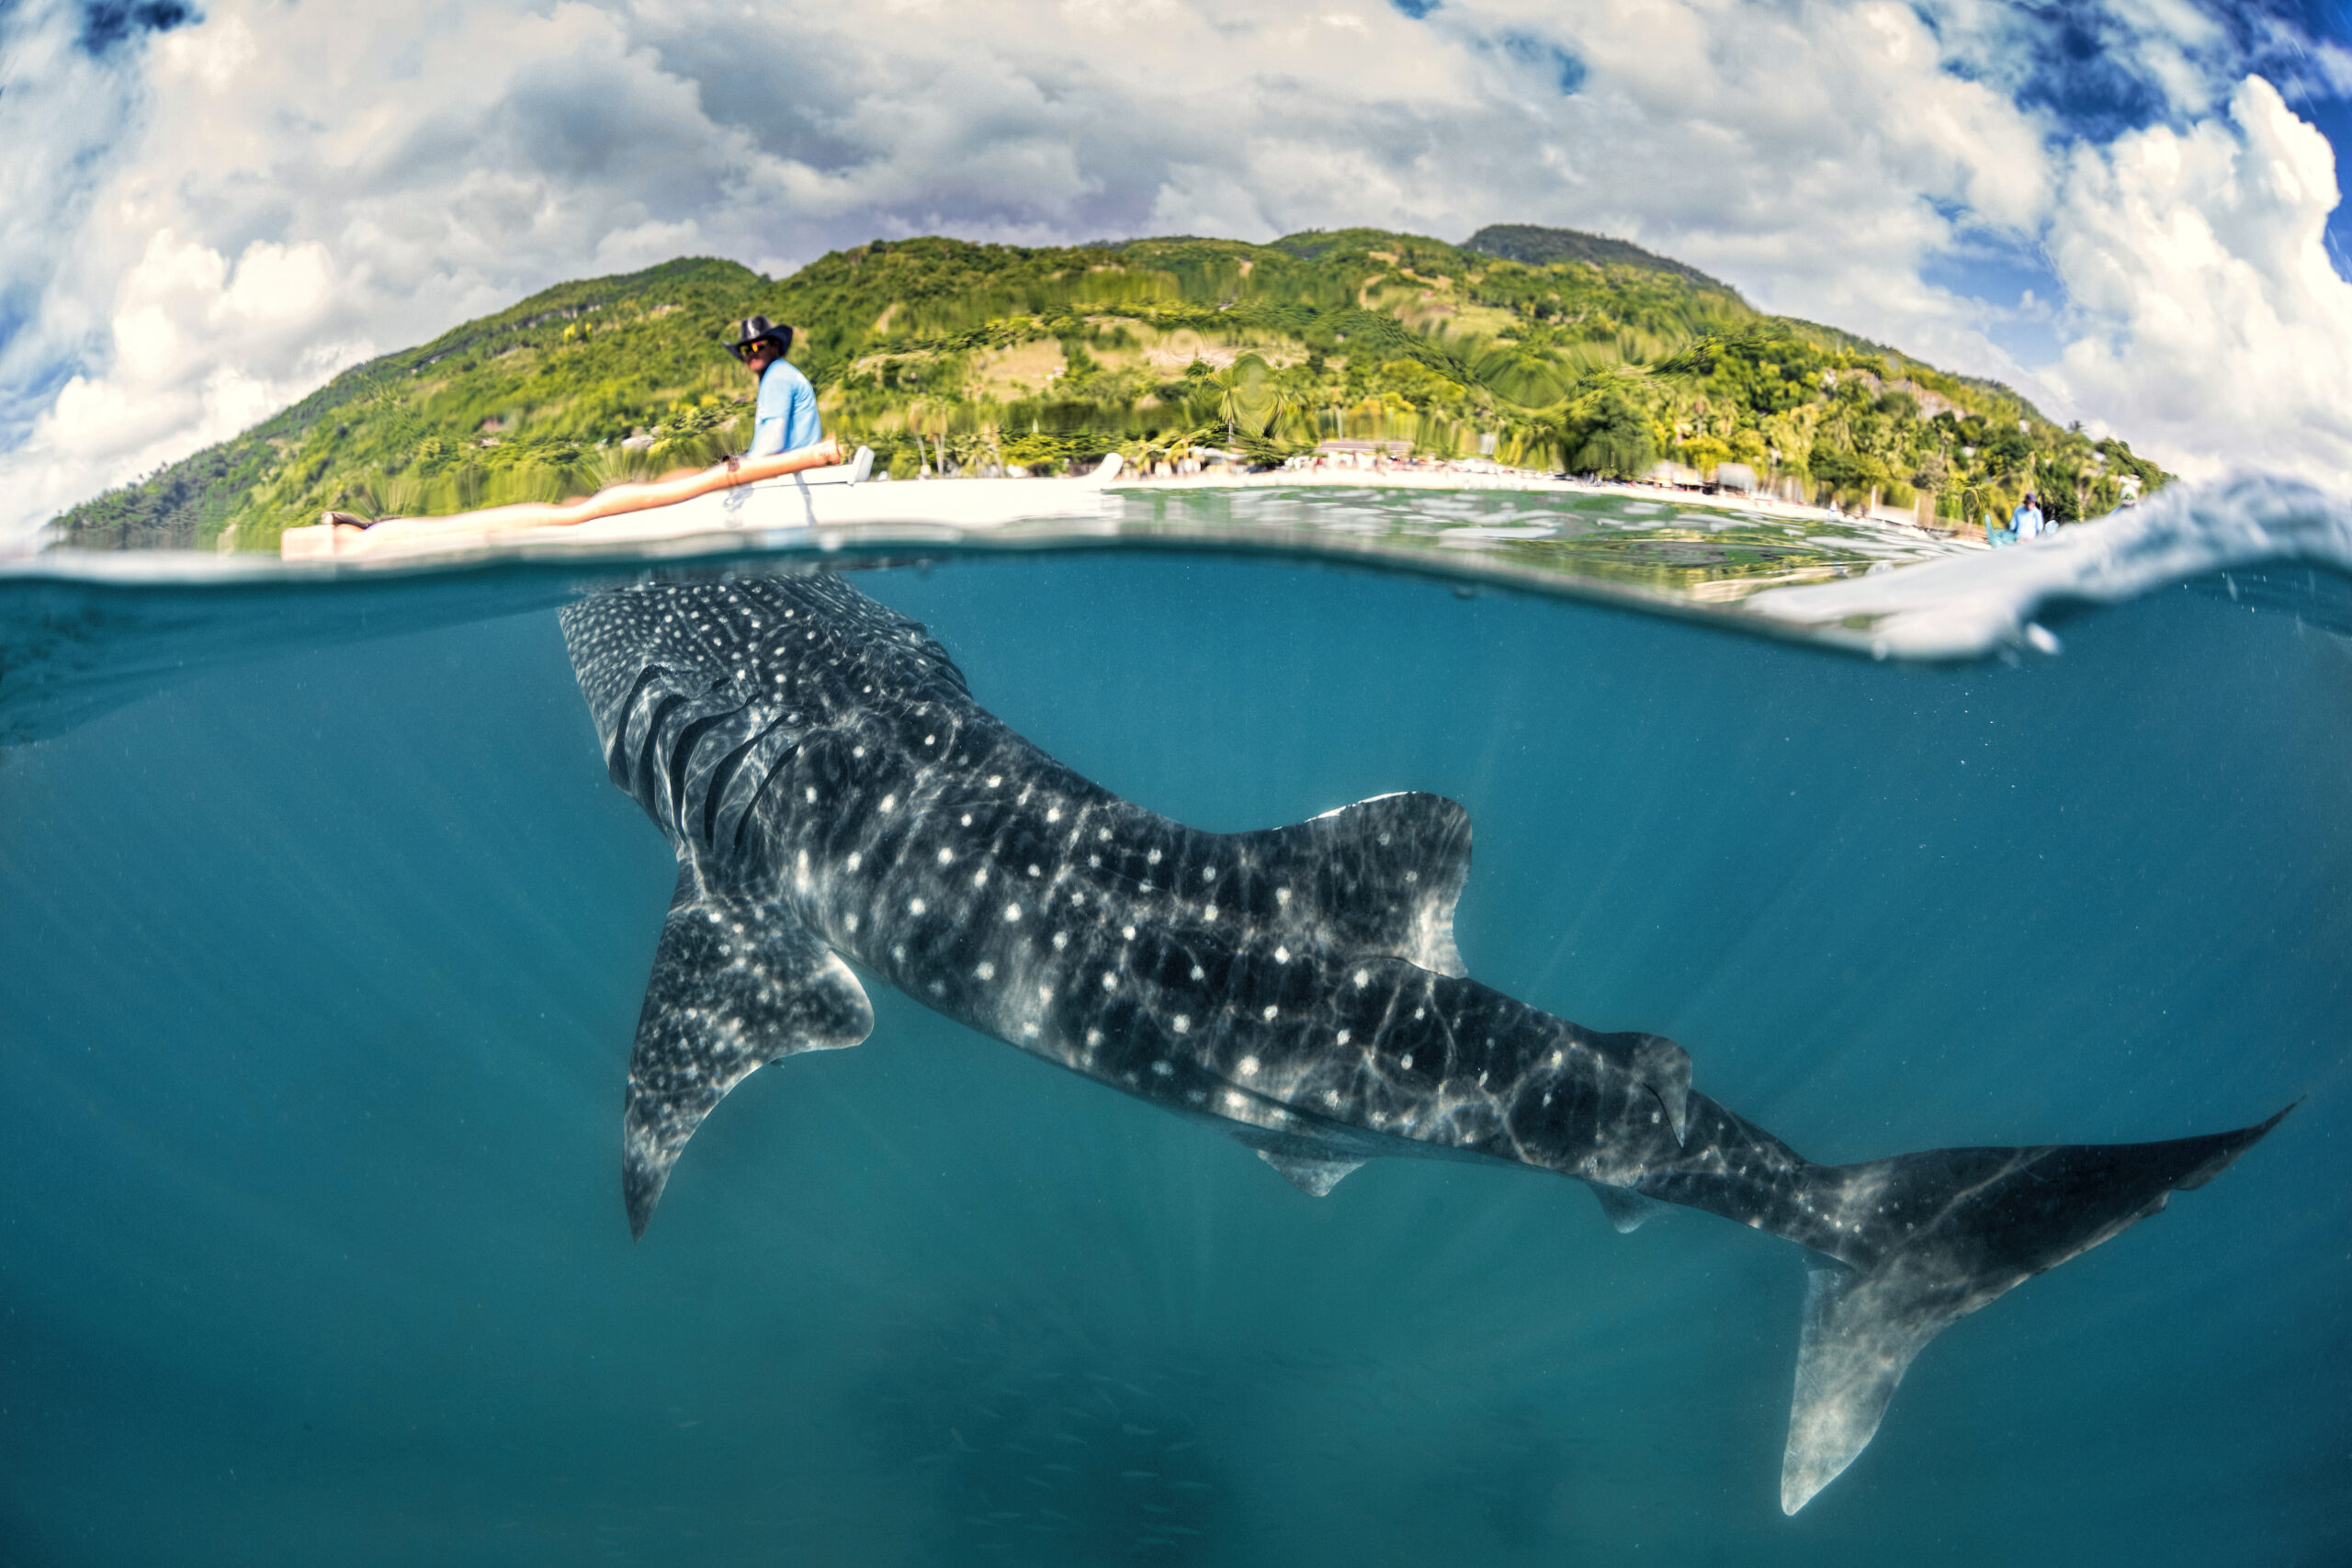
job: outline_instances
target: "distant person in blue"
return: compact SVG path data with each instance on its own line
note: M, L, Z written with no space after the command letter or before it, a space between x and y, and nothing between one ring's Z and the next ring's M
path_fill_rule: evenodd
M2006 526L1996 526L1990 513L1984 518L1988 546L1996 548L2030 540L2049 530L2034 493L2029 492L2013 511Z
M2035 493L2028 492L2011 515L2010 527L2013 536L2019 541L2029 541L2041 536L2045 530L2045 521Z
M798 450L816 445L822 437L821 423L812 385L786 358L794 329L771 323L766 317L755 315L739 322L739 338L728 347L759 378L753 437L746 457L761 457Z

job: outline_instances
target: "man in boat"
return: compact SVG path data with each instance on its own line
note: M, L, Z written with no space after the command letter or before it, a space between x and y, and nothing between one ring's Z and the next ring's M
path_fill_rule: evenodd
M674 504L717 490L846 461L839 443L824 439L813 387L786 358L793 331L756 315L738 322L738 340L727 345L759 378L753 439L748 453L706 469L679 468L650 481L620 484L560 503L526 503L492 508L435 519L397 519L409 534L461 528L495 530L568 525ZM354 539L379 524L343 512L328 512L322 517L325 534L314 543L305 537L297 550L281 544L282 553L336 555L342 540ZM869 455L861 457L854 477L863 479Z
M727 346L754 375L758 385L753 437L746 456L754 457L797 450L815 446L821 437L821 423L814 390L807 378L786 359L793 337L792 327L774 324L764 316L755 315L738 323L738 339Z
M2027 491L2018 506L2013 510L2009 525L2010 538L2016 542L2030 541L2050 531L2035 493Z
M786 359L794 331L757 315L739 321L737 341L726 345L759 378L753 439L748 453L707 469L679 468L650 481L614 485L589 497L574 497L560 504L527 503L491 508L437 519L398 519L409 533L455 527L494 530L569 525L673 504L718 490L816 468L840 465L848 459L838 442L824 439L813 387ZM293 554L337 554L341 543L379 525L345 512L328 512L322 517L325 534L314 543L306 537ZM863 479L872 457L862 450L853 479Z

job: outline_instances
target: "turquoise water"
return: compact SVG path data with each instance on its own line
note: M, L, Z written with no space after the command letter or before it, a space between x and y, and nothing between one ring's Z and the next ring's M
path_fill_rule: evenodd
M1474 976L1569 1019L1679 1039L1704 1090L1826 1161L1951 1145L2152 1139L2237 1126L2308 1096L2278 1133L2206 1190L1948 1331L1912 1369L1874 1445L1803 1514L1781 1517L1777 1484L1804 1273L1792 1247L1686 1210L1620 1237L1572 1182L1497 1168L1379 1161L1310 1201L1234 1145L961 1030L876 984L871 1041L755 1074L695 1137L643 1243L630 1243L616 1179L623 1066L673 870L662 839L608 781L552 615L585 574L506 567L325 583L91 581L20 573L0 584L0 1098L12 1111L0 1156L0 1554L25 1562L1701 1563L2332 1563L2352 1557L2352 660L2343 576L2275 560L2144 584L2104 608L2040 607L2058 651L1918 664L1634 609L1349 564L1124 548L960 555L858 571L865 592L931 624L986 707L1105 787L1203 829L1263 828L1400 788L1461 800L1477 832L1459 942Z

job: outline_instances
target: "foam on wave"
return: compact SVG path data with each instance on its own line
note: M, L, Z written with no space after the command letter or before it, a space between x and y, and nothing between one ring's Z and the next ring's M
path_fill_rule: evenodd
M2244 476L2214 486L2170 488L2142 506L2020 547L1958 556L1823 584L1770 590L1747 599L1741 610L1835 642L1863 646L1879 658L1966 660L2022 644L2053 651L2057 643L2034 617L2060 605L2116 604L2184 580L2260 565L2309 564L2352 577L2352 501L2299 481Z

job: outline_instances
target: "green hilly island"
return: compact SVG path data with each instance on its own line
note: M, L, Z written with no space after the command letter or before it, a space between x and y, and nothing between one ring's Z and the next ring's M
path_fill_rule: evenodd
M1792 494L1908 506L1924 494L1945 518L2005 508L2031 487L2060 521L2097 514L2165 477L2123 444L2056 426L2006 386L1953 375L1831 328L1759 313L1720 281L1624 243L1565 230L1498 225L1460 244L1379 231L1306 231L1265 245L1184 236L1049 249L977 244L941 237L880 242L829 254L779 281L723 260L684 259L629 275L565 283L422 345L365 363L251 430L63 513L52 526L59 542L85 547L274 547L279 533L332 507L368 515L418 514L582 493L612 481L711 461L749 441L752 380L721 346L734 320L759 312L797 329L792 357L817 385L829 432L870 446L896 477L934 467L1053 470L1116 451L1143 463L1208 446L1270 462L1333 437L1409 441L1420 452L1630 478L1666 459L1705 472L1739 461Z

